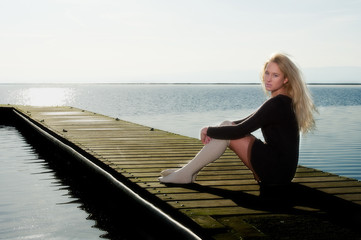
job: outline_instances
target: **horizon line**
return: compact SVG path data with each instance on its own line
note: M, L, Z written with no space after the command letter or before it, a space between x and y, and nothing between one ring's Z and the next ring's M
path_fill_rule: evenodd
M121 85L261 85L261 83L249 82L250 83L224 82L225 83L219 82L51 82L53 83L45 82L17 82L13 83L9 82L0 82L0 85L12 85L10 84L19 85L26 84L33 85L37 85L41 84L48 85L56 85L85 84L91 84L98 85L103 84L110 85L114 84L114 85L118 84ZM353 82L345 83L320 83L314 82L316 83L310 82L312 83L305 83L308 85L361 85L361 83L351 83Z

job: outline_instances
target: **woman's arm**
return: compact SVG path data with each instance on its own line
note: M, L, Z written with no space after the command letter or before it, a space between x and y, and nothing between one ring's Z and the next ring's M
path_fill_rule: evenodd
M248 117L236 125L232 126L208 127L207 132L207 136L218 139L238 139L243 137L260 128L265 125L277 121L281 116L280 109L280 105L283 102L278 100L281 100L276 98L271 98L262 105L258 110Z
M252 116L254 114L252 114L243 119L234 121L232 122L237 125L238 124L242 123L243 122Z

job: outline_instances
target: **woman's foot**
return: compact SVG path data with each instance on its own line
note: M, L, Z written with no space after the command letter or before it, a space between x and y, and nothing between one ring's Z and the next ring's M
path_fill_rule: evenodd
M161 176L164 177L165 177L176 171L176 169L165 169L167 170L163 170L161 173Z
M182 171L182 168L177 170L175 169L168 169L161 172L161 176L158 180L162 183L183 184L189 184L194 182L197 176L197 173L194 174L190 176L186 172Z

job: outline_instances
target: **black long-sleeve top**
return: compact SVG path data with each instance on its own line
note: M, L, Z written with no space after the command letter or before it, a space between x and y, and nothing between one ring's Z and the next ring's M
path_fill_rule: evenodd
M278 169L277 171L281 171L291 172L292 179L297 166L299 150L299 131L297 122L293 108L292 99L284 95L278 95L269 99L257 110L252 114L246 118L238 121L234 121L235 125L231 126L209 127L207 133L209 137L217 139L225 139L229 140L238 139L243 137L260 128L264 137L265 143L263 143L259 140L254 143L251 153L251 163L258 175L269 175L269 173L262 174L262 172L273 170L269 169L264 169L270 167L271 162L274 169Z

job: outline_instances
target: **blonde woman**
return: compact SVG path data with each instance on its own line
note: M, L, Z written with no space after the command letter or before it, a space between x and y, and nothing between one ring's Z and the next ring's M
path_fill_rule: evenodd
M267 184L280 184L289 183L294 177L298 163L299 151L299 144L300 132L305 133L311 130L315 124L313 116L315 109L313 102L306 85L302 79L300 71L297 67L286 55L278 53L272 56L264 65L262 73L262 84L266 92L271 96L259 109L249 116L241 120L231 122L227 120L217 127L206 127L201 130L201 140L204 146L198 154L187 164L183 167L177 170L172 169L164 170L159 179L161 183L186 184L191 183L195 181L197 174L203 167L219 158L228 147L233 150L248 168L253 172L255 179L259 182ZM264 142L254 137L251 133L260 128L264 138Z

